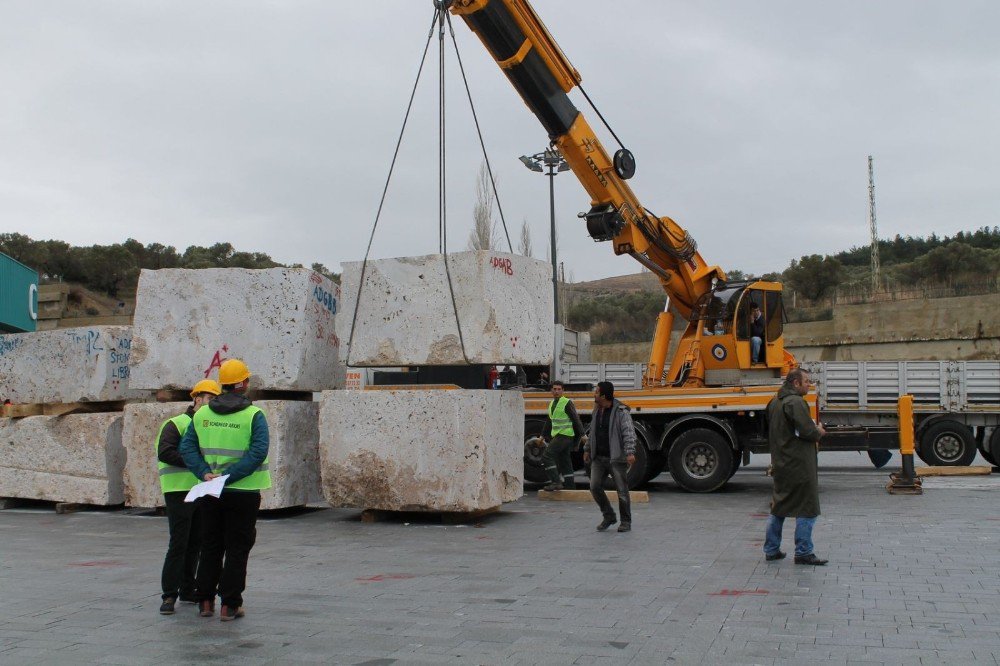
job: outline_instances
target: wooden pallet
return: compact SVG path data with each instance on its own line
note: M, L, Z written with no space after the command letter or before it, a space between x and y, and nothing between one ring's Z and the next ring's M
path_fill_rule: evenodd
M49 500L18 498L0 498L0 510L6 509L25 508L54 509L57 514L74 513L80 511L117 511L124 509L124 504L108 505L96 505L83 503L61 502Z
M361 514L361 522L368 523L391 521L422 522L430 520L438 520L443 524L462 524L476 522L487 516L499 513L500 507L493 508L476 511L464 512L434 511L392 511L373 509L364 509Z
M915 474L919 477L942 476L969 476L988 475L992 473L994 468L990 466L929 466L925 467L916 467Z
M82 413L118 412L123 411L126 401L105 401L101 402L44 403L3 405L0 416L12 418L21 418L31 416L59 416Z
M575 502L594 502L593 498L589 490L571 490L551 491L539 490L537 496L539 500L548 501ZM649 503L649 495L647 491L629 491L630 503ZM610 502L615 503L618 501L618 496L616 491L611 490L606 492Z

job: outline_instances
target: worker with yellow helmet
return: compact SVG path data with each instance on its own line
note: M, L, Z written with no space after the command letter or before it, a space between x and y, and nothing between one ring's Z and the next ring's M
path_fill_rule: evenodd
M197 411L181 442L180 451L185 463L200 480L206 481L228 474L223 491L219 497L206 496L198 500L202 513L202 550L196 584L199 613L202 617L212 617L216 595L221 598L221 621L230 621L244 616L242 593L245 589L248 558L256 538L256 520L261 500L260 491L272 486L268 469L269 430L264 413L246 397L251 373L246 364L236 358L223 361L218 372L223 392Z
M162 602L159 612L165 615L174 614L177 600L195 602L195 577L201 546L201 528L198 507L194 504L184 502L187 492L200 481L188 470L178 448L182 437L189 428L196 411L222 392L218 383L213 380L205 379L195 384L190 393L193 402L186 411L167 420L160 426L156 446L159 478L166 508L169 530L169 542L161 574Z

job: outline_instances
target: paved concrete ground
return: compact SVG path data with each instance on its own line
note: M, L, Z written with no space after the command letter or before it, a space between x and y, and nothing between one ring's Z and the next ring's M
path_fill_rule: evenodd
M760 551L770 483L760 470L766 458L739 472L725 491L710 496L683 493L665 475L652 485L650 505L635 505L633 533L595 533L600 516L593 505L542 502L530 496L474 526L442 526L429 522L361 524L358 511L328 509L263 520L251 559L245 618L229 624L198 618L192 606L182 604L174 617L159 617L158 573L166 540L166 519L103 511L61 515L42 509L0 511L0 664L328 663L345 664L591 664L988 663L1000 661L1000 519L996 510L998 483L981 479L967 487L952 479L918 497L892 497L884 492L885 471L874 471L855 454L825 458L821 482L824 514L816 529L817 552L832 559L825 569L764 561Z

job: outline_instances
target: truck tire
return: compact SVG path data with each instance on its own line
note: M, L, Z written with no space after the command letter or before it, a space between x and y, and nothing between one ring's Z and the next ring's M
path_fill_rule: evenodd
M992 460L988 457L987 459L993 466L1000 465L1000 426L994 428L991 436L988 441L989 441L988 449Z
M545 448L529 445L528 441L541 435L546 423L544 419L529 418L525 420L524 470L524 482L543 483L549 480L545 471L541 456Z
M647 467L646 482L651 481L660 475L667 467L667 461L666 456L662 450L649 452L649 461Z
M950 420L943 420L932 423L922 434L920 440L920 458L929 465L940 466L967 466L974 460L977 450L975 440L971 428L959 422Z
M708 428L693 428L682 433L671 444L668 455L668 465L671 476L681 487L690 492L712 492L722 487L729 479L735 464L734 454L729 444L721 434Z

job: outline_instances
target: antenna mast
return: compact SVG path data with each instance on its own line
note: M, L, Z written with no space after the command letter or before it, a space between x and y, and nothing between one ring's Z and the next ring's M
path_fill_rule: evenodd
M880 289L880 266L877 229L875 203L875 192L873 170L873 158L870 154L868 157L868 170L869 184L868 188L869 196L869 214L871 245L871 263L872 285L873 293L878 293Z

